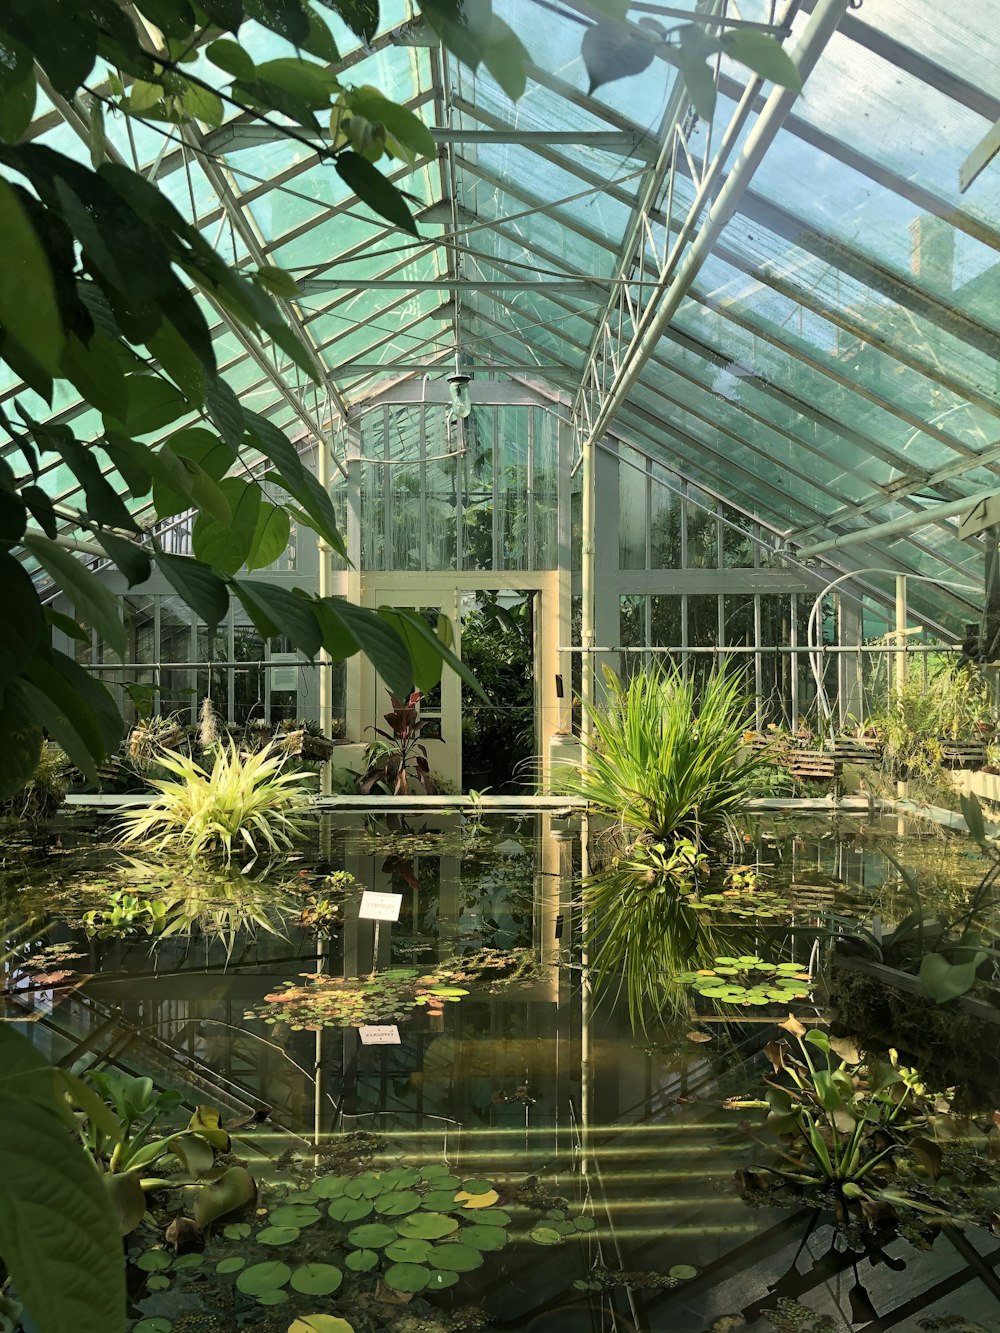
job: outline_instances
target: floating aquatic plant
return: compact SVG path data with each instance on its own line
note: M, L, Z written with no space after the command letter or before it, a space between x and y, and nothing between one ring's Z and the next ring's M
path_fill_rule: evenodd
M301 983L285 982L283 988L266 996L264 1005L247 1011L244 1018L259 1018L269 1023L287 1022L293 1030L316 1030L329 1026L354 1026L399 1020L421 1007L432 1013L442 1013L446 1003L458 1001L470 992L458 983L472 978L458 966L423 974L414 968L393 968L369 977L347 980L320 973L301 974Z
M774 963L753 955L717 956L712 967L682 973L676 978L679 982L691 986L702 996L724 1003L751 1006L775 1003L787 1004L810 993L812 982L811 974L796 962Z

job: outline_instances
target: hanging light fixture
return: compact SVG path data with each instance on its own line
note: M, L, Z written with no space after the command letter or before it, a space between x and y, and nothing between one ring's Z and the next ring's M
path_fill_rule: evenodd
M452 412L458 417L464 419L471 414L471 403L469 387L471 376L457 371L446 379L450 387Z

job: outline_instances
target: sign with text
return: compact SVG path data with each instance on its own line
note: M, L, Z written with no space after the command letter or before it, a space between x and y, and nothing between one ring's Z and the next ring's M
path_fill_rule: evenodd
M358 918L379 921L398 921L402 900L401 894L367 891L363 892Z
M397 1045L401 1044L398 1027L394 1025L368 1025L359 1027L359 1032L362 1045L368 1046L375 1045Z

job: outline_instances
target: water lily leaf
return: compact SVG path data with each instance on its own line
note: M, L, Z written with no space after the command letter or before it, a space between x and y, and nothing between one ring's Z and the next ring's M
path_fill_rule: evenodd
M173 1265L175 1271L193 1270L202 1267L204 1263L204 1255L200 1253L187 1253L181 1255L174 1260Z
M580 1232L588 1232L595 1229L596 1225L595 1219L588 1215L579 1215L574 1220L574 1229Z
M269 1290L257 1295L256 1299L258 1304L266 1306L276 1306L287 1302L289 1298L287 1292L280 1290Z
M380 1257L374 1250L362 1249L346 1254L345 1263L348 1268L356 1272L367 1272L377 1267L380 1261Z
M171 1321L163 1317L151 1317L139 1321L133 1328L133 1333L171 1333L172 1325Z
M501 1209L497 1208L492 1208L478 1212L475 1221L476 1226L508 1226L511 1220L510 1215Z
M215 1272L222 1275L239 1271L246 1265L246 1259L240 1256L230 1256L220 1261L216 1266Z
M412 1190L399 1190L386 1193L379 1196L375 1204L377 1211L386 1216L400 1216L411 1212L421 1207L421 1196Z
M299 1238L300 1232L297 1227L281 1226L269 1226L258 1232L255 1238L258 1243L269 1246L279 1246L291 1243Z
M223 1235L226 1239L235 1240L247 1239L251 1234L252 1229L249 1223L239 1223L235 1224L229 1224L223 1228Z
M372 1211L372 1201L365 1199L353 1199L346 1196L342 1196L331 1201L328 1208L328 1214L332 1220L344 1223L358 1221L370 1215Z
M384 1276L385 1284L395 1291L414 1293L423 1290L427 1285L431 1275L429 1270L425 1267L410 1263L395 1263L387 1270Z
M360 1249L381 1249L398 1239L398 1234L395 1228L382 1223L376 1222L355 1227L348 1234L348 1241Z
M668 1276L677 1280L689 1280L698 1276L698 1269L692 1266L683 1264L679 1264L670 1268L668 1272Z
M435 1269L431 1273L426 1289L428 1291L443 1290L456 1284L459 1280L459 1275L455 1270Z
M499 1193L493 1189L489 1189L485 1192L471 1192L464 1190L457 1193L454 1201L462 1203L464 1209L486 1209L499 1201Z
M490 1191L492 1188L491 1182L478 1178L467 1180L462 1184L462 1191L470 1195L475 1195L484 1194Z
M415 1263L429 1263L434 1255L434 1247L429 1240L402 1238L397 1236L392 1242L385 1247L386 1258L396 1262ZM495 1229L484 1229L495 1233Z
M422 1207L440 1212L458 1211L462 1209L463 1204L455 1199L454 1189L431 1190L422 1196Z
M326 1175L318 1178L311 1187L312 1191L321 1199L331 1199L343 1196L351 1178L346 1176Z
M307 1206L296 1203L283 1205L271 1211L268 1218L270 1225L280 1227L284 1226L302 1229L311 1225L318 1221L322 1215L319 1209L313 1206Z
M343 1278L342 1271L334 1265L323 1263L310 1263L301 1266L294 1271L290 1280L290 1286L297 1292L314 1295L329 1295L340 1288Z
M445 1241L434 1246L434 1268L461 1272L471 1271L483 1265L483 1253L473 1246L457 1241Z
M539 1226L532 1229L529 1233L529 1239L538 1244L545 1245L554 1245L562 1243L563 1237L553 1227Z
M169 1276L159 1273L155 1273L150 1275L146 1282L147 1288L151 1291L165 1291L170 1289L171 1285L171 1280Z
M461 1233L461 1240L463 1244L471 1246L482 1252L490 1252L499 1250L505 1247L508 1242L507 1232L503 1228L492 1226L481 1227L475 1225L464 1228Z
M257 1296L267 1292L277 1291L289 1282L292 1270L289 1266L279 1261L270 1261L250 1266L240 1273L236 1283L237 1289L246 1295Z
M381 1174L380 1181L380 1192L387 1192L408 1189L419 1182L422 1172L414 1168L394 1168ZM435 1182L435 1188L443 1187ZM442 1173L446 1172L447 1168L442 1167Z
M288 1333L354 1333L354 1327L348 1321L337 1316L320 1313L300 1317L289 1326Z
M172 1256L164 1250L149 1250L140 1255L136 1261L136 1266L146 1272L155 1272L167 1269L171 1266Z
M456 1218L434 1211L425 1211L421 1210L404 1217L394 1226L399 1235L408 1238L431 1240L441 1239L457 1230L460 1224Z

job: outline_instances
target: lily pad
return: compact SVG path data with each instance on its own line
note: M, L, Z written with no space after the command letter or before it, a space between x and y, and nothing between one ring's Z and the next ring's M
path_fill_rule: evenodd
M300 1293L314 1295L328 1295L338 1290L343 1280L342 1271L334 1265L323 1263L307 1263L294 1270L290 1280L290 1287Z
M289 1326L288 1333L355 1333L353 1325L346 1320L339 1317L321 1313L302 1316L295 1320L293 1324Z
M156 1273L149 1276L146 1283L147 1287L150 1291L168 1291L171 1285L171 1281L169 1277L163 1274Z
M385 1216L400 1216L414 1211L421 1206L421 1196L413 1190L402 1190L385 1193L379 1196L375 1204L378 1212Z
M588 1232L595 1229L596 1223L594 1218L588 1215L579 1215L574 1220L574 1227L576 1231L583 1232Z
M387 1270L384 1276L385 1284L395 1291L413 1293L423 1290L428 1284L431 1274L429 1269L420 1265L409 1263L395 1263Z
M266 1292L276 1291L288 1283L292 1271L289 1266L279 1261L271 1261L253 1265L241 1272L236 1282L237 1289L247 1295L258 1296Z
M481 1227L473 1225L462 1229L461 1236L461 1242L483 1252L490 1252L502 1249L509 1241L505 1230L495 1226Z
M484 1263L481 1251L473 1246L457 1242L445 1242L434 1246L434 1268L462 1272L473 1271Z
M318 1178L310 1188L315 1195L323 1199L331 1199L341 1197L345 1192L347 1186L350 1182L351 1178L347 1176L331 1175L326 1175Z
M380 1192L387 1192L408 1189L419 1182L421 1178L421 1171L415 1168L407 1167L398 1167L382 1172L380 1180Z
M472 1210L488 1208L499 1201L499 1193L492 1188L482 1193L474 1193L464 1190L457 1193L455 1197L456 1202L460 1202L465 1210Z
M381 1249L399 1238L395 1228L379 1222L374 1222L361 1225L352 1229L348 1234L348 1242L360 1249Z
M387 1258L395 1262L418 1263L427 1263L432 1259L434 1252L434 1246L427 1240L398 1237L385 1247L385 1254Z
M204 1264L204 1256L200 1253L186 1253L176 1258L173 1264L174 1270L191 1270L199 1268Z
M433 1269L426 1287L427 1291L443 1290L456 1284L460 1280L457 1271L445 1269Z
M328 1208L328 1213L331 1219L337 1222L347 1223L359 1221L369 1216L372 1211L372 1201L365 1199L355 1199L345 1196L341 1196L332 1200Z
M270 1213L268 1219L271 1226L305 1228L320 1220L322 1214L317 1207L297 1204L286 1204L275 1209Z
M477 1213L475 1220L476 1226L507 1226L511 1220L510 1215L502 1209L491 1207Z
M349 1181L344 1192L348 1197L358 1199L362 1198L373 1199L383 1192L386 1187L380 1177L373 1173L365 1173Z
M545 1245L554 1245L562 1243L563 1239L559 1232L552 1227L548 1226L539 1226L532 1229L529 1233L529 1239L538 1244Z
M698 1276L698 1269L689 1265L680 1264L670 1268L668 1272L668 1277L679 1280L689 1280Z
M299 1238L300 1232L297 1227L289 1226L268 1226L259 1231L255 1238L258 1243L268 1246L279 1246L291 1243Z
M395 1228L399 1235L406 1238L429 1240L438 1240L456 1231L460 1225L457 1219L438 1212L420 1210L405 1217L395 1224Z
M155 1272L167 1269L172 1265L172 1259L169 1253L163 1250L149 1250L140 1255L136 1261L137 1267L147 1272Z
M170 1333L173 1325L169 1319L162 1317L152 1317L140 1320L134 1327L133 1333Z
M275 1306L286 1303L289 1298L288 1293L279 1289L277 1290L269 1290L260 1294L256 1298L258 1304L266 1306Z
M347 1253L344 1262L348 1268L356 1272L367 1272L377 1267L380 1261L380 1254L368 1249L361 1249Z
M492 1188L491 1183L482 1179L477 1178L466 1180L462 1185L462 1190L469 1195L481 1195L489 1192Z
M246 1259L239 1256L230 1256L220 1261L216 1266L215 1272L222 1275L239 1271L246 1266Z
M250 1238L252 1229L249 1223L235 1223L224 1226L222 1234L225 1238L231 1240L240 1240Z
M463 1205L461 1201L456 1201L454 1188L436 1189L429 1191L422 1196L422 1207L440 1212L459 1211Z

